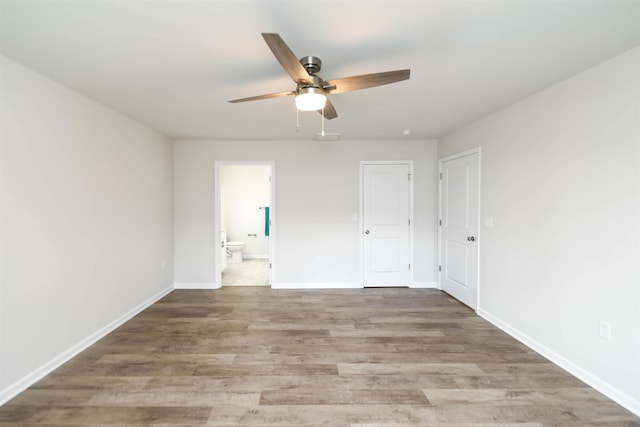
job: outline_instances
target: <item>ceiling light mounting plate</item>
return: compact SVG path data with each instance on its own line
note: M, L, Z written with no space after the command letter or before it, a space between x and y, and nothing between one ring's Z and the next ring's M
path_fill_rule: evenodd
M316 135L315 139L319 141L335 141L340 139L341 135L341 133L329 132L325 132L324 135L320 132L319 131Z

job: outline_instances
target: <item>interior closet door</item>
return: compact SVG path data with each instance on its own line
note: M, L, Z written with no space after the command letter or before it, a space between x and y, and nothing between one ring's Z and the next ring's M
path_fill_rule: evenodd
M363 278L364 286L409 286L410 280L410 164L363 164L363 198L362 217L363 231Z
M479 203L479 153L475 152L440 162L441 195L440 200L440 256L441 262L440 271L441 289L448 293L473 309L477 309L478 289L478 225Z

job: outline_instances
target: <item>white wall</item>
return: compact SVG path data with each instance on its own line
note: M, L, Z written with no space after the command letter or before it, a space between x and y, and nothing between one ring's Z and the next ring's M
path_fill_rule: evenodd
M172 146L168 139L6 58L2 58L1 151L1 188L0 377L0 403L60 363L118 322L170 289L172 282Z
M434 284L436 280L437 152L437 143L432 141L342 141L332 142L298 141L277 142L267 141L176 141L174 145L175 245L175 279L178 284L215 283L214 230L215 224L214 161L260 160L275 161L274 176L276 186L273 211L275 244L273 285L277 286L287 284L301 284L310 286L352 284L359 282L359 222L353 220L353 214L359 214L359 169L361 160L414 160L414 233L414 283L421 285ZM321 264L314 264L314 256L320 256Z
M264 207L270 206L270 167L265 165L222 165L220 169L221 213L221 227L227 230L227 241L238 241L246 243L242 254L247 258L255 257L264 258L269 256L269 237L265 235L265 212Z
M481 228L481 256L480 313L509 330L636 413L640 413L640 270L640 48L636 48L508 108L442 138L439 144L439 156L443 157L476 146L482 146L481 225L486 217L494 218L494 228ZM612 325L612 341L598 337L598 323L600 319Z

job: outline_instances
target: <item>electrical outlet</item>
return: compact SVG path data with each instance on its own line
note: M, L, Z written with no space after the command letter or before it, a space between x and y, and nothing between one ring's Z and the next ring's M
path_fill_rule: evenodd
M314 261L315 264L319 264L321 263L321 259L320 256L315 256Z
M598 326L598 333L601 338L611 341L611 325L608 323L603 321L599 321Z

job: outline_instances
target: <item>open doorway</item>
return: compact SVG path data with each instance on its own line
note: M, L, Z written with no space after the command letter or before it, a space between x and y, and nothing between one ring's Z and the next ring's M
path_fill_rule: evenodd
M218 282L221 286L271 286L273 227L273 162L216 162L216 197L217 215L216 226L220 243L216 251Z

